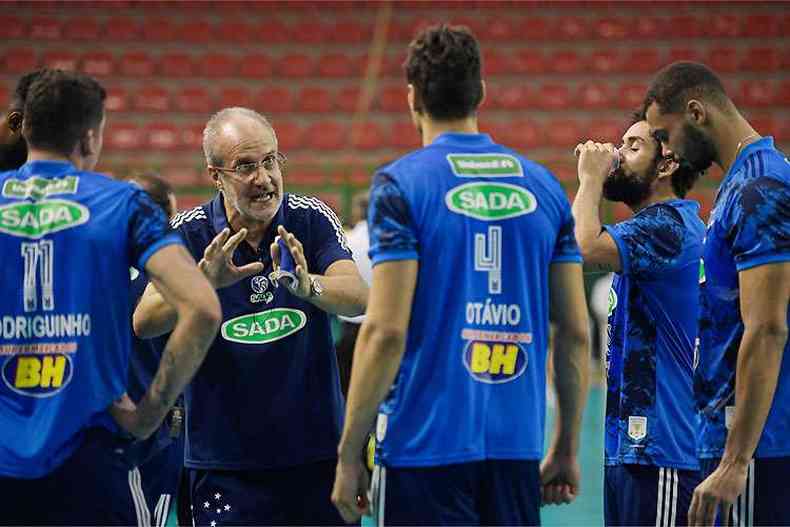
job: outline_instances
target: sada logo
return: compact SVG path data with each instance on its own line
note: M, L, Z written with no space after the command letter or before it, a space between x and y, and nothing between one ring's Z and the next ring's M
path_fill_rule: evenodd
M0 207L0 231L16 236L34 239L39 239L45 235L78 226L87 222L90 216L89 209L81 204L65 200L56 199L32 203L28 202L15 203Z
M509 382L516 379L525 371L528 361L527 354L520 344L479 341L474 340L468 342L463 355L465 366L474 379L481 382L495 384Z
M221 331L222 337L229 341L250 344L265 344L284 338L297 332L306 325L307 317L305 313L299 310L287 308L279 308L270 310L236 317L225 322L222 326Z
M475 182L461 185L450 190L445 197L445 204L451 211L485 221L502 220L516 217L534 212L538 206L535 196L525 188L515 185L503 183Z
M53 396L67 386L73 375L73 366L71 357L66 354L51 354L49 355L14 355L8 358L2 368L2 376L5 383L11 390L22 395L40 398Z

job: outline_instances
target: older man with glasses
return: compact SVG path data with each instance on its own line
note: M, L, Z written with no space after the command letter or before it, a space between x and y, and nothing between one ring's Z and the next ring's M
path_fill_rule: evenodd
M368 291L354 264L339 219L320 199L283 192L284 155L279 152L275 131L265 117L247 108L227 108L214 115L206 125L203 144L208 170L219 193L211 201L176 216L172 222L220 297L223 313L221 332L185 395L187 417L185 462L195 525L250 524L341 525L342 521L330 501L343 407L328 313L353 316L364 312ZM134 320L136 334L149 338L172 330L175 312L150 285L136 310Z

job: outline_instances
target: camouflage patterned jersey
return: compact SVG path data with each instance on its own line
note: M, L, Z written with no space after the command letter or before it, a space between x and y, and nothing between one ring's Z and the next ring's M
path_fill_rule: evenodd
M692 386L692 366L699 305L698 281L704 226L698 215L699 206L696 202L677 199L651 205L624 222L604 227L617 243L621 262L621 271L615 275L609 297L609 344L607 352L607 385L605 465L638 464L689 470L698 470L695 437L697 422Z

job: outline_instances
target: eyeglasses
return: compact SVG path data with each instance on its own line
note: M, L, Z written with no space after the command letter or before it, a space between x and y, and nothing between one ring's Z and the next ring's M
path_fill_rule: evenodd
M217 171L234 173L238 177L243 179L248 178L254 174L262 167L268 172L272 172L276 168L282 169L286 165L287 157L282 153L278 151L269 154L258 162L244 163L239 164L232 168L219 167L211 165L207 165L209 169L217 170Z

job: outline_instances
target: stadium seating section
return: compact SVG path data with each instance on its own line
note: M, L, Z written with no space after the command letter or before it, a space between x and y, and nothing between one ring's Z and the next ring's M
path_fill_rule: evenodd
M226 106L251 106L270 117L278 133L281 149L289 155L288 186L317 192L338 208L346 208L349 193L367 185L372 168L420 144L408 117L402 64L409 40L420 27L446 19L472 27L482 44L487 91L480 126L500 141L549 166L573 195L576 183L572 147L586 137L616 141L641 100L651 75L665 63L688 59L706 62L721 74L731 95L761 133L774 135L787 152L790 136L790 10L780 5L707 3L618 4L616 9L603 2L579 11L574 4L491 2L406 2L394 4L389 17L379 12L384 4L341 2L301 3L289 2L243 3L91 2L73 3L49 1L33 5L9 2L0 6L0 57L3 67L0 100L4 105L18 75L40 66L79 70L103 80L109 91L106 147L101 169L116 173L156 168L182 190L184 207L209 193L201 152L202 127L210 113ZM716 173L692 194L709 211ZM385 38L382 54L374 44L376 35ZM610 207L615 218L627 213L622 207Z

